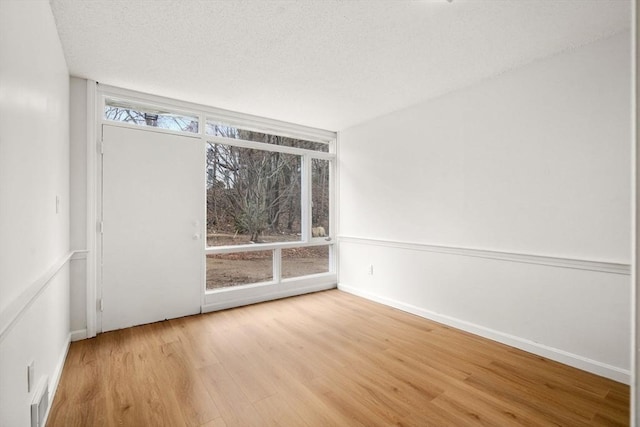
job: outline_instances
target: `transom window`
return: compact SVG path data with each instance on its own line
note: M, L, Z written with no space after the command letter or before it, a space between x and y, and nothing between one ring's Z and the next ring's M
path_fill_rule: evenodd
M329 152L329 144L324 142L319 142L284 136L276 134L250 130L242 127L234 126L213 121L207 121L205 134L209 135L241 140L257 142L281 146L292 147L323 152Z
M199 118L195 115L185 114L165 108L135 103L117 98L106 97L104 105L104 118L111 121L120 122L141 126L145 126L190 133L198 133L199 129Z

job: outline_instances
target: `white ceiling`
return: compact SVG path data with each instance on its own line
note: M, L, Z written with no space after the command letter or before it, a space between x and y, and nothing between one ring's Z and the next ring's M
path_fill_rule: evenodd
M422 101L540 58L620 32L630 28L631 0L454 0L451 4L444 0L403 1L399 0L321 0L309 1L237 0L218 1L180 0L50 0L71 74L108 84L183 100L333 130L340 130L355 124Z

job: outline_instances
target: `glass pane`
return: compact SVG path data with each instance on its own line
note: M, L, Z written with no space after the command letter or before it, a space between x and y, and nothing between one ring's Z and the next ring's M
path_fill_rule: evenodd
M282 278L289 278L321 273L325 273L329 271L329 246L315 246L311 247L302 247L298 248L282 249Z
M323 152L329 152L329 145L326 143L311 141L252 131L224 124L208 121L206 125L205 131L207 135L211 135L230 138L276 145L299 148Z
M289 241L299 241L301 237L301 156L281 153L229 146L223 144L207 143L207 246L236 245L254 243L267 243Z
M323 237L329 235L329 214L330 210L329 201L329 187L330 161L319 159L312 159L312 237Z
M104 118L108 120L165 129L194 133L198 133L198 117L186 115L161 109L154 107L135 104L110 98L106 98L105 105Z
M208 290L242 285L270 281L273 279L273 251L249 251L226 254L208 254L206 257L206 289Z

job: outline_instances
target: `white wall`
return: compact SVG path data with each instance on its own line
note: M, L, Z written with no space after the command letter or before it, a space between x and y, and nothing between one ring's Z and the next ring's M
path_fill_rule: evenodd
M340 226L340 288L372 298L626 382L630 371L630 276L631 184L630 33L625 33L542 60L422 104L348 129L340 133L339 158ZM374 275L367 273L368 265L374 264ZM469 253L455 248L479 250Z
M0 5L0 285L0 426L30 426L30 404L34 393L27 393L26 368L28 361L34 360L36 379L48 376L53 388L61 370L69 340L69 246L69 81L68 72L49 4L46 0L29 1L1 0ZM60 201L56 213L56 195Z

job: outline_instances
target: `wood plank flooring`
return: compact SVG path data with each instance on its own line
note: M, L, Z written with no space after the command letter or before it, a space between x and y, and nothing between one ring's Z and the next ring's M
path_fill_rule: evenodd
M625 385L335 290L250 306L167 321L103 334L71 345L48 421L47 426L391 426L458 426L475 425L498 426L621 426L629 424L629 387Z

